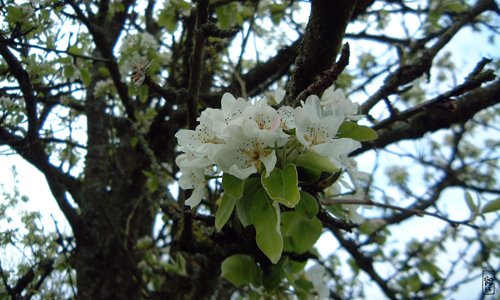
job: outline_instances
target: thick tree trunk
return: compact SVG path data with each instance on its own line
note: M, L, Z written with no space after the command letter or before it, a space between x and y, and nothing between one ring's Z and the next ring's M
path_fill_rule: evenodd
M146 235L151 235L154 214L148 204L148 195L145 186L147 180L143 172L149 170L150 162L139 146L133 147L131 141L134 131L127 122L114 119L106 112L107 106L106 99L94 97L90 92L86 100L88 146L81 198L78 202L83 227L75 231L76 251L73 263L76 271L78 299L139 299L141 295L141 282L137 270L138 256L134 255L134 248L138 239ZM92 91L96 82L92 82L89 90ZM92 73L98 74L97 66Z
M141 278L137 271L138 257L135 253L135 247L138 239L151 234L153 222L153 214L148 204L143 171L140 161L146 161L134 152L120 149L119 152L127 152L131 160L124 160L122 164L111 164L112 170L106 182L110 184L105 187L98 185L90 178L86 180L83 192L85 204L81 208L81 214L85 228L76 238L77 245L74 265L77 275L78 299L139 299L141 295ZM99 176L87 171L87 176ZM103 161L102 166L110 163Z

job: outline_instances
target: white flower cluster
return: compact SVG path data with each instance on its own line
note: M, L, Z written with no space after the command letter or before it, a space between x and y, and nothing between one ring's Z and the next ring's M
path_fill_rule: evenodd
M345 173L336 182L326 189L324 191L325 197L329 198L333 197L339 199L343 199L343 198L362 201L366 199L366 195L362 185L362 183L367 183L370 178L370 174L358 170L356 161L355 160L345 155L341 157L342 164L346 171L349 180L346 180ZM347 205L342 205L342 210L345 212L343 217L354 223L359 224L365 220L358 212L360 205L349 204ZM342 191L349 191L348 195L342 195Z
M128 35L124 37L122 44L120 48L121 52L125 52L130 48L136 47L142 49L157 49L159 45L154 36L146 32L142 32L144 33L138 33L134 35Z
M12 101L9 97L5 96L0 96L0 108L2 109L6 109L11 106L12 106L13 102Z
M359 142L349 138L338 138L337 133L340 126L345 120L356 120L360 118L357 105L346 99L342 91L336 90L332 86L325 91L321 99L314 95L309 96L299 107L282 106L277 110L270 106L265 99L253 103L242 98L237 99L228 93L224 94L221 101L221 109L206 108L198 118L199 124L195 130L182 129L176 135L182 154L177 157L176 162L182 174L178 183L182 189L195 189L186 204L193 207L199 204L204 195L207 178L224 172L244 180L254 173L262 173L264 167L268 175L275 167L278 159L288 159L282 153L313 151L327 158L338 167L343 167L341 158L361 146ZM284 92L275 92L277 103L282 100Z
M160 55L158 51L159 45L154 36L148 33L138 33L134 35L129 35L124 38L120 47L121 55L119 65L120 73L124 82L129 77L134 70L134 67L140 65L147 65L150 60L152 59L148 57L148 52L154 52Z
M98 97L106 95L113 91L114 86L112 81L111 78L107 78L109 79L98 81L95 85L93 93L95 97Z

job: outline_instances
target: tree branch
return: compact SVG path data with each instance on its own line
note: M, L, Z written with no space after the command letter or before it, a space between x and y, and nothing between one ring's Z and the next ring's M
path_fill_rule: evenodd
M3 284L5 288L5 289L12 299L17 299L18 297L18 296L12 287L9 285L8 280L8 274L5 274L3 269L1 265L1 260L0 262L0 276L2 279Z
M75 179L62 172L49 163L49 159L40 143L38 142L30 142L10 133L2 127L0 127L0 144L5 144L9 146L44 174L50 189L59 207L66 217L76 236L78 234L81 222L80 218L76 211L69 202L66 196L66 191L70 192L75 200L75 201L79 202L80 193L78 185Z
M3 34L0 34L0 54L5 60L9 66L9 70L18 82L24 98L26 105L26 109L28 120L28 131L27 136L29 140L35 140L37 137L38 128L37 105L37 100L34 94L33 86L30 79L30 76L18 60L7 47L8 41L4 38Z
M448 110L453 111L453 103L452 98L459 96L467 92L475 89L479 87L484 83L496 79L493 70L487 70L483 73L482 70L487 63L493 60L484 58L477 65L476 67L467 78L465 82L455 87L449 91L421 104L407 110L382 121L374 126L373 129L387 128L393 123L397 121L409 119L412 116L418 113L431 109L441 108L444 110Z
M362 147L351 154L353 156L358 155L368 150L379 148L383 148L389 144L408 139L416 139L422 137L425 133L436 131L440 129L448 128L453 124L461 124L466 122L472 118L478 112L484 109L497 104L500 102L500 80L496 80L495 82L485 87L477 89L461 96L453 101L454 107L452 111L441 107L433 107L415 114L411 117L404 121L395 122L387 128L381 128L377 130L379 137L375 140L370 142L364 143Z
M259 64L241 76L241 78L245 84L248 96L254 96L260 93L275 81L283 76L289 71L291 66L296 58L301 40L299 39L290 45L278 51L278 53L265 62ZM238 82L234 81L226 89L238 94L240 94L239 86L240 86ZM220 103L215 103L209 107L216 107L220 106ZM220 97L218 97L217 101L220 101Z
M348 43L346 43L342 49L340 58L331 68L323 72L319 75L317 75L313 82L303 91L297 96L298 101L305 100L307 96L312 95L320 95L330 86L336 81L338 77L343 71L349 63L349 58L350 52Z
M332 227L344 230L344 231L351 232L353 228L357 227L357 225L350 222L348 222L332 217L325 209L321 207L319 212L317 216L319 220L321 220L325 227Z
M402 65L395 71L387 76L382 87L361 105L361 114L366 114L381 100L393 94L397 93L399 87L411 82L424 74L429 74L433 60L439 51L468 23L485 11L492 9L496 6L494 0L479 0L461 19L456 22L440 35L438 39L432 47L424 49L421 53L407 63Z
M17 295L21 295L22 293L34 279L36 274L34 269L30 268L23 276L18 279L16 285L12 288L13 292L17 294ZM53 260L49 259L42 258L38 266L39 270L36 270L37 274L40 271L42 272L40 280L44 280L53 270ZM27 299L31 299L28 296Z
M368 199L363 200L357 199L351 199L339 198L337 199L321 199L322 204L329 205L341 204L352 205L361 205L372 206L386 209L390 209L402 212L408 214L416 215L421 217L425 215L431 216L442 220L448 223L454 227L456 227L459 225L465 225L478 230L478 226L470 224L468 220L462 221L457 221L451 220L438 214L430 212L413 208L405 208L393 205L376 202Z
M200 80L203 69L203 54L205 41L206 37L202 29L208 20L208 10L209 0L198 0L196 8L196 19L194 37L194 41L193 52L189 60L190 68L188 88L189 96L187 100L187 111L188 129L195 129L196 125L197 111L196 102L198 98L200 86Z
M54 49L45 47L39 45L24 43L17 42L12 40L12 44L14 44L18 46L32 48L39 49L48 52L52 52L60 54L65 54L72 57L77 58L96 61L105 62L109 62L109 60L101 57L92 56L81 54L72 53L67 50Z
M312 0L310 16L297 58L295 62L296 68L292 74L290 86L288 90L288 94L284 101L284 105L295 106L299 101L297 96L311 84L316 76L331 67L340 49L346 28L351 16L357 1L343 0L338 1L322 0Z
M93 23L90 19L86 17L82 10L77 6L73 0L66 0L74 10L78 19L85 25L93 37L94 38L94 42L97 48L106 61L106 65L110 72L111 77L116 88L121 101L125 108L127 115L131 120L135 120L135 110L129 98L128 92L128 88L125 83L122 82L121 77L116 59L113 53L113 46L117 39L120 31L119 29L123 24L114 24L114 26L108 25L110 27L118 27L118 32L106 30L101 27L104 24L99 24ZM116 18L112 19L117 23L120 23L124 21L125 17ZM125 3L124 2L125 13L129 4ZM109 33L107 37L105 33Z
M389 287L387 281L382 278L374 268L372 259L364 255L360 250L358 246L355 241L345 238L341 232L335 227L327 227L337 239L344 249L346 249L356 262L357 266L368 274L372 280L374 280L377 284L382 290L388 298L393 300L398 299L394 290Z

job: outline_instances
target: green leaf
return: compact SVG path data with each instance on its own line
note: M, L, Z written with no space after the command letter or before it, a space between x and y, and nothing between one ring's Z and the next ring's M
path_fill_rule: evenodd
M367 141L374 140L378 138L377 132L373 129L369 127L365 126L349 121L344 121L339 129L338 137L343 138L350 138L359 141Z
M313 196L308 193L304 191L300 191L301 200L300 201L295 208L295 210L299 216L300 216L308 220L311 220L317 215L318 211L318 204L316 200Z
M270 260L273 264L277 263L281 256L283 249L283 240L280 229L280 212L278 203L270 198L262 188L261 188L253 195L251 211L251 219L256 231L256 241L259 248Z
M314 286L312 282L308 280L304 279L299 279L295 281L293 286L299 295L300 296L301 294L305 296L301 299L310 299L310 297L307 297L311 292L314 288Z
M64 57L61 57L53 60L53 63L70 64L72 63L72 58L68 56Z
M262 282L267 291L271 291L276 289L278 287L282 280L285 276L284 267L283 269L284 263L288 261L287 257L282 257L277 263L273 265L267 266L263 273Z
M322 232L322 224L316 217L311 220L307 220L299 216L296 212L290 211L282 213L282 231L284 242L284 247L285 251L289 251L301 254L306 252L315 244Z
M130 139L130 143L132 148L135 148L137 145L139 141L138 137L136 136L132 136Z
M347 218L347 214L346 213L343 209L341 204L332 204L334 205L330 205L326 206L326 209L336 217L341 219L345 219Z
M296 168L294 164L289 164L282 170L276 168L267 176L266 172L263 173L261 177L262 184L268 195L274 200L288 207L293 208L300 200L300 195L298 187L298 176Z
M241 20L242 22L242 18L241 15L238 11L237 6L234 2L229 4L217 7L215 10L219 26L223 29L227 29L234 25L235 21L237 24Z
M138 92L139 100L141 103L145 103L147 100L149 92L148 87L146 85L142 85L139 89Z
M262 272L250 256L241 254L237 254L229 257L224 260L221 265L221 276L230 282L237 287L251 283L257 286L260 285L262 274Z
M175 13L175 9L169 6L162 10L159 16L157 21L158 25L166 28L166 29L169 33L173 33L177 28L178 23L177 22L177 18Z
M152 176L147 179L146 186L148 190L149 193L153 193L158 190L159 186L159 180L157 176Z
M6 18L8 22L12 24L23 21L23 14L21 8L14 6L8 6L7 9L7 14Z
M465 193L465 197L466 203L471 212L477 214L478 212L478 208L475 204L472 197L469 192L466 191Z
M236 200L236 208L237 214L240 220L244 227L248 226L248 225L252 224L250 213L251 208L253 203L253 197L257 190L262 189L262 187L259 178L247 178L244 183L243 193L241 198Z
M90 73L88 69L82 68L80 70L82 81L85 86L89 86L89 85L91 81L91 77Z
M242 197L244 189L244 185L245 181L224 172L222 180L222 185L224 189L224 194L221 199L221 203L217 211L215 219L215 225L216 229L220 231L229 219L236 205L236 201ZM246 221L248 219L248 222L240 221L246 226L250 224L249 218L247 218L244 216L247 216L250 209L251 201L246 201L247 206L240 205L240 210L243 208L245 212L239 212L239 215L243 214ZM248 194L251 195L251 191L249 191L247 186Z
M416 292L419 290L420 290L422 283L418 273L414 273L408 277L408 281L407 282L410 289L411 290L415 292Z
M170 262L165 265L164 264L164 269L168 272L172 272L182 276L188 276L186 269L186 261L184 257L180 254L177 254L176 258Z
M271 15L271 19L274 25L279 25L284 16L284 11L286 7L286 5L284 4L272 4L270 8Z
M427 260L423 260L418 266L418 269L423 272L426 272L433 277L434 280L438 280L442 278L441 276L442 270L434 263Z
M287 262L285 270L286 270L287 274L293 274L298 273L304 270L304 269L307 264L307 260L301 261L296 261L291 259L287 261Z
M463 4L459 1L445 1L443 7L443 11L457 13L464 12L466 9L467 11L467 6Z
M299 166L297 166L298 177L299 181L302 185L308 185L312 184L316 182L320 179L321 175L321 170Z
M222 179L222 184L225 193L229 193L229 194L237 199L241 198L243 194L244 182L245 181L227 173L224 173Z
M482 208L482 212L483 214L491 212L494 212L500 210L500 198L498 198L489 202Z
M75 68L71 65L66 65L65 67L64 65L63 72L65 77L68 78L72 77L75 73Z
M78 47L79 46L72 45L74 46L70 46L68 50L68 53L76 55L82 55L84 53L83 49Z
M236 198L231 195L227 193L223 193L225 194L222 196L220 205L218 209L217 210L215 218L215 226L218 231L220 231L227 222L229 219L234 209L236 202Z
M299 155L295 162L296 165L318 170L325 172L333 173L338 171L338 169L328 158L314 152L310 151Z

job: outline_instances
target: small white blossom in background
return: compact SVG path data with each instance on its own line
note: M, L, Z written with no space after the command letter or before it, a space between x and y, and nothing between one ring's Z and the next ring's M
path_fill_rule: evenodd
M119 65L119 71L123 81L127 81L125 80L130 77L133 72L135 71L136 66L141 65L146 65L148 62L146 57L137 52L135 52L126 56L126 58L122 59Z
M0 108L6 109L10 107L14 104L12 100L8 97L4 96L1 96L0 99Z
M242 98L236 98L227 92L222 96L220 109L206 108L197 120L200 124L193 130L182 129L175 135L182 153L176 160L181 172L179 184L182 189L193 189L193 193L186 203L192 207L198 205L204 196L207 180L223 172L243 180L255 174L261 174L265 171L267 177L277 165L282 166L293 162L297 155L311 151L329 159L336 167L348 169L349 174L355 175L355 165L346 158L348 154L361 146L360 142L347 138L337 138L340 125L347 120L356 120L361 117L356 115L358 108L348 100L342 92L331 87L324 94L321 99L313 94L297 108L282 106L277 110L268 103L280 103L285 95L285 91L279 90L273 93L268 93L266 98L259 101L248 101ZM215 175L213 169L220 171ZM296 154L289 157L290 153Z
M8 126L12 126L12 125L16 126L15 124L19 122L23 118L22 110L20 109L19 100L8 96L0 96L0 113L1 125Z
M327 157L337 166L340 166L340 156L349 153L362 146L359 142L349 138L336 138L337 132L344 119L342 114L332 114L321 107L319 98L314 95L310 95L302 106L295 109L295 116L296 136L300 143L310 150Z
M332 198L340 200L345 199L362 201L367 199L362 185L370 180L370 174L358 170L356 161L352 158L348 158L347 155L342 155L340 159L343 167L346 172L333 184L324 191L325 198ZM343 204L342 206L346 219L354 223L359 224L366 220L357 212L361 205L351 204ZM348 191L348 194L342 195L342 191ZM343 176L347 174L348 180Z
M159 46L157 42L154 37L150 34L146 32L141 32L143 33L138 33L135 35L128 35L124 38L121 46L120 49L121 52L125 52L127 51L131 48L144 49L155 49Z
M339 89L334 90L334 86L332 86L323 93L321 100L321 104L324 111L332 115L344 118L347 120L351 120L356 121L361 119L364 115L359 115L359 106L357 103L353 103L348 99L345 96L344 92Z
M111 79L105 79L107 80L103 80L99 81L95 84L94 91L93 90L94 97L98 97L106 95L111 94L114 87L114 85Z
M278 89L273 92L269 92L265 94L266 99L270 106L271 105L277 105L281 103L284 98L285 94L286 96L286 91L282 89Z
M400 166L395 165L388 167L385 171L386 175L389 177L391 184L395 185L400 186L406 185L408 181L409 175L407 168Z
M119 63L119 69L121 76L124 81L130 76L132 72L137 71L137 67L140 66L146 67L151 62L151 58L148 57L148 53L154 52L157 59L169 56L161 55L158 51L159 45L154 36L146 32L138 33L134 35L129 35L124 38L120 47L121 57ZM164 63L162 60L160 63Z
M318 296L317 300L318 299L329 299L330 293L330 291L326 283L325 279L326 275L326 271L324 267L318 264L315 264L306 271L306 275L310 281L311 281Z

